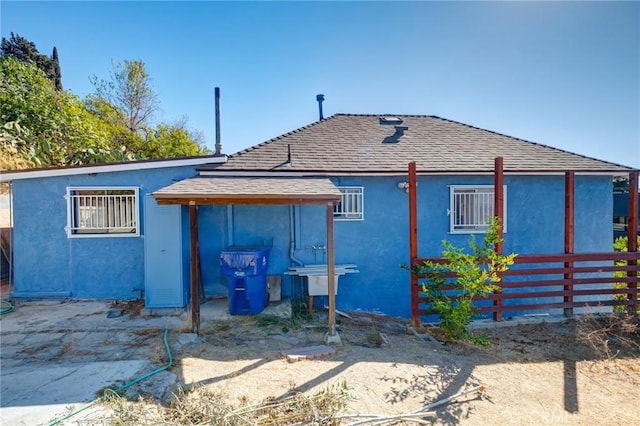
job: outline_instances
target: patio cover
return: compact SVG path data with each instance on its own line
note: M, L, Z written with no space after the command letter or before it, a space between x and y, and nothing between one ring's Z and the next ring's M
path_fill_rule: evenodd
M339 342L339 337L335 331L335 264L333 214L333 205L341 200L341 191L328 178L252 177L194 177L177 182L152 193L158 204L167 205L189 205L191 261L191 300L193 333L199 333L200 323L199 307L198 222L197 205L235 205L239 204L270 205L290 205L313 204L326 206L327 238L327 262L329 306L327 343Z
M249 177L196 177L183 180L156 191L152 194L159 204L269 204L282 204L286 205L305 204L322 204L339 202L341 195L340 191L328 178L305 178Z

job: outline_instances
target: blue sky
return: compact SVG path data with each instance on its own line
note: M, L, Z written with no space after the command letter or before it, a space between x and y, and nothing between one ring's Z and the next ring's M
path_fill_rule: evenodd
M4 2L0 3L2 37L13 31L34 42L42 53L50 54L54 45L58 47L65 89L83 97L92 90L89 76L107 77L113 60L142 59L147 65L162 106L155 120L173 121L187 115L192 128L203 131L208 147L214 147L214 87L221 87L223 152L229 154L318 120L316 93L325 94L324 116L336 113L376 113L436 115L498 132L630 166L640 167L640 2L168 2Z

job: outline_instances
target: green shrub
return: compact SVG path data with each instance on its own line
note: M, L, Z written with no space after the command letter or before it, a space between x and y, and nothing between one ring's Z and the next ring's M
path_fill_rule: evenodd
M467 327L478 310L473 304L473 298L480 296L486 296L501 288L496 284L501 281L500 274L508 269L514 262L516 254L502 255L497 253L494 248L495 244L502 241L499 236L500 222L495 218L491 221L481 246L472 234L469 244L469 250L455 247L448 241L442 241L444 248L442 255L447 263L440 263L429 261L413 269L412 273L422 277L426 280L422 288L432 306L433 310L439 315L439 325L446 337L456 340L468 340L475 344L488 345L487 337L471 333ZM453 290L445 290L448 285L453 286ZM446 278L452 274L456 278Z
M623 236L615 239L613 247L615 252L627 252L628 240L628 236ZM623 282L617 282L612 286L616 289L627 289L627 283ZM614 271L614 277L621 277L619 278L627 277L627 271ZM615 312L622 313L626 312L626 306L616 306L614 309ZM626 294L615 294L613 299L620 300L624 300L628 297ZM616 266L625 266L628 264L627 261L622 260L614 262ZM640 246L640 236L638 236L638 246ZM637 274L640 276L640 273Z

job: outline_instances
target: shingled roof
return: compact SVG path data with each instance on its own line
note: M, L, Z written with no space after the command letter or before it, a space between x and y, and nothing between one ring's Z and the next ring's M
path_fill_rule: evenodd
M226 163L218 166L203 166L200 170L248 172L294 172L328 174L337 173L356 173L379 174L405 173L409 162L415 161L419 173L455 173L492 172L495 157L503 156L505 171L522 172L558 172L571 171L582 172L625 173L635 169L621 165L588 157L434 116L414 115L373 115L337 114L328 118L311 124L231 155Z

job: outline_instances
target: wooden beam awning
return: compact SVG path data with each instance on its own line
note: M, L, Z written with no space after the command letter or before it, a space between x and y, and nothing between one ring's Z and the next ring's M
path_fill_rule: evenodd
M329 302L328 331L327 342L339 342L339 337L335 330L335 272L333 214L333 205L341 200L341 191L328 178L254 177L203 177L199 176L177 182L152 193L157 203L163 205L189 205L190 233L192 329L195 334L199 333L200 323L198 285L199 281L198 250L198 205L236 205L241 204L264 205L295 205L308 204L325 205L327 221L327 265Z
M341 199L341 191L327 178L255 177L194 177L177 182L152 193L158 204L211 205L246 204L260 204L264 205L277 204L291 205L336 203Z

